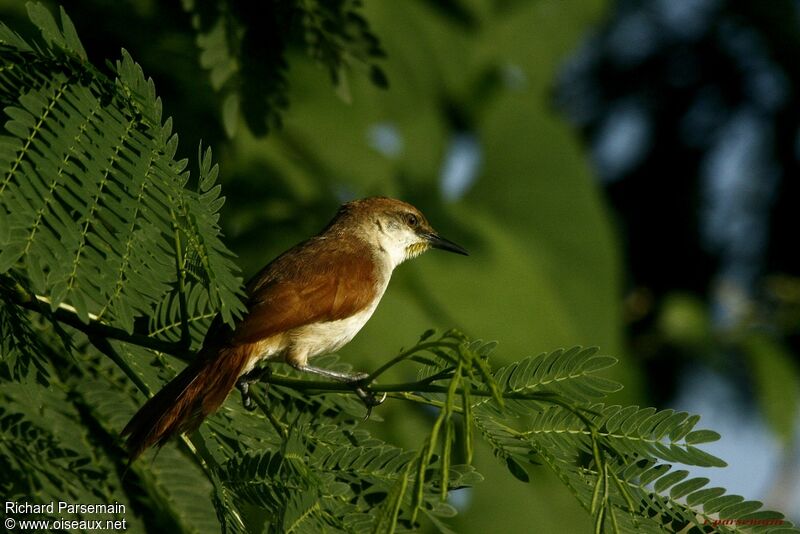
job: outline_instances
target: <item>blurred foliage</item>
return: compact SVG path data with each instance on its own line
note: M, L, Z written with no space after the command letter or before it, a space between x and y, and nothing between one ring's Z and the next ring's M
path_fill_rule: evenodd
M736 0L647 1L617 0L563 63L555 84L554 103L565 118L578 129L609 204L624 248L624 310L631 350L646 372L649 402L668 406L677 396L694 398L736 425L742 438L728 441L727 454L743 458L754 454L778 467L761 481L769 488L755 491L774 505L796 501L800 360L800 317L797 312L800 269L795 245L800 191L796 178L800 165L800 72L795 57L800 38L800 3L782 0L760 4ZM735 476L744 487L757 487L754 467ZM717 390L700 383L697 376L716 377ZM732 404L719 397L728 390Z
M314 1L300 3L275 1L253 4L228 1L184 0L183 6L192 16L192 23L197 35L200 65L209 70L210 85L222 95L221 114L226 133L230 136L236 134L238 119L242 114L251 131L260 136L281 123L281 113L287 106L287 65L284 56L290 46L303 47L307 54L325 68L344 99L349 99L349 94L346 68L357 62L367 67L371 81L380 87L387 87L386 76L374 60L385 55L362 13L360 0Z
M364 78L351 79L352 105L332 94L324 74L300 57L291 56L291 106L282 130L264 140L241 137L221 161L229 181L225 189L237 211L223 221L233 249L239 252L245 272L254 273L265 260L320 228L341 199L382 193L408 200L422 209L441 233L469 248L472 257L453 266L452 258L431 255L397 270L390 288L372 319L343 353L360 368L386 359L384 347L400 347L409 343L409 333L430 327L456 325L470 333L504 341L495 359L508 364L514 354L527 354L532 345L548 347L577 343L596 344L619 354L621 349L616 252L608 221L584 160L570 131L551 113L548 100L559 57L573 45L583 27L599 13L600 2L473 2L454 12L451 3L425 2L368 3L364 12L389 55L385 68L391 87L379 92ZM571 497L550 479L533 478L536 494L517 493L515 481L492 476L491 457L479 452L478 460L494 483L474 488L469 523L457 523L459 531L523 530L530 524L542 525L542 531L588 528L589 522L573 508ZM456 203L445 196L442 177L456 137L462 132L472 132L480 145L479 161ZM395 415L386 431L394 442L415 443L426 414ZM619 379L627 384L626 399L637 397L637 382L631 369L618 366ZM381 144L383 131L391 135ZM564 516L577 525L564 524Z
M794 290L800 278L794 231L798 224L798 153L800 70L793 56L800 41L800 7L795 1L781 0L762 5L734 0L700 0L685 2L619 0L560 69L554 101L569 121L579 128L615 216L625 245L627 308L633 351L648 366L653 399L660 404L669 400L683 371L700 361L716 367L734 379L741 390L754 389L762 401L784 389L766 381L759 368L778 362L768 355L784 354L781 378L796 377L800 334ZM692 329L705 331L701 345L670 329L677 324L660 318L679 315L688 294L700 305L693 310ZM788 437L785 424L778 424L768 403L761 406L781 436ZM798 405L784 404L785 419L795 419ZM754 369L752 382L741 369ZM762 350L765 342L776 350ZM751 345L752 337L765 341Z
M318 230L343 199L386 193L419 205L443 234L468 247L473 255L462 263L432 254L399 269L375 316L343 353L360 368L376 365L430 326L459 326L470 334L504 340L493 361L506 364L537 348L576 344L601 345L607 352L622 353L617 252L605 208L572 132L549 108L552 81L561 59L604 6L599 0L551 1L425 1L370 3L362 7L355 2L266 3L291 22L272 32L264 29L276 19L259 17L233 2L112 3L89 0L71 3L70 11L90 59L96 66L118 55L122 43L154 78L168 115L182 136L176 157L194 156L200 139L214 146L223 170L218 177L228 198L220 216L227 246L239 254L238 263L248 276L289 246ZM458 531L524 530L534 523L546 531L589 529L590 523L558 481L534 474L530 495L517 482L496 472L505 469L477 450L480 471L493 481L473 489L467 523L454 522ZM380 410L391 425L371 424L375 434L403 446L417 446L433 416L423 410L385 406ZM473 162L453 187L449 164L466 138ZM627 384L626 400L638 397L637 371L629 366L616 366L616 377ZM2 20L22 29L21 3L12 3ZM165 450L158 485L168 486L175 477ZM315 26L309 12L323 13L328 21ZM171 300L164 318L175 317L179 302ZM374 73L384 72L390 89L381 90L383 76ZM333 23L343 34L329 35ZM270 136L256 138L270 125ZM383 50L389 57L376 64Z
M117 55L122 42L155 79L166 110L182 133L178 156L192 158L200 137L215 147L224 171L221 176L229 204L221 221L229 246L238 254L245 274L252 274L268 259L320 228L343 198L387 193L418 204L443 234L466 243L474 256L454 270L450 261L432 255L419 264L403 266L376 316L356 341L352 353L370 353L378 340L395 347L407 342L409 333L434 323L443 326L456 325L507 341L509 353L524 350L530 338L548 347L578 341L620 352L615 251L609 225L583 159L567 128L548 110L547 99L559 56L573 44L582 28L599 12L600 2L575 2L574 7L548 2L470 3L455 9L456 3L417 2L365 7L363 13L393 59L384 66L392 88L379 91L365 76L351 76L352 105L342 101L330 88L329 75L301 52L289 47L288 100L293 104L282 129L265 139L253 139L243 128L233 140L225 144L222 120L206 72L187 58L203 54L195 48L193 28L174 7L135 2L116 5L87 1L70 7L76 25L95 64ZM472 130L479 139L481 160L458 202L445 200L440 176L455 133ZM374 128L384 126L397 133L400 149L392 153L377 149ZM397 317L409 325L398 329Z

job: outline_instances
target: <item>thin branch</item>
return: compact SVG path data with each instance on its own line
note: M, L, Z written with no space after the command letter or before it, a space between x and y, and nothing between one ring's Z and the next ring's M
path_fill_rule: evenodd
M130 379L137 388L149 398L152 394L151 390L111 345L107 338L101 337L94 335L90 335L89 340L97 349L111 359L114 364Z
M170 214L172 218L172 223L174 235L175 255L176 272L178 283L178 291L181 331L181 335L179 343L184 350L188 350L191 345L191 337L189 327L188 310L186 294L186 269L184 263L183 253L180 236L180 231L174 211L170 208Z
M263 399L261 395L252 395L252 399L255 401L259 408L266 417L277 433L284 440L288 438L288 433L287 426L281 422L277 420L271 409Z
M355 394L354 385L345 383L319 380L308 380L273 374L269 378L270 385L287 387L292 389L310 394L330 392L351 392ZM423 393L448 394L448 387L429 383L427 380L381 385L369 385L369 390L376 393ZM503 397L509 399L539 401L561 404L556 393L546 392L525 393L519 392L504 392ZM469 396L492 397L493 393L489 390L470 389ZM431 399L426 399L427 403L434 406L444 406L441 402ZM458 396L464 394L464 388L457 388L455 392Z
M74 312L60 307L52 312L11 277L3 275L0 281L13 281L13 288L6 284L0 284L0 292L13 303L21 307L44 315L82 331L93 340L94 345L102 338L119 340L174 356L185 361L191 360L191 353L184 350L180 343L169 342L134 333L130 333L97 320L84 321ZM316 380L307 380L278 375L272 375L269 380L271 384L309 393L340 392L355 392L353 385L339 382ZM431 379L427 378L419 381L381 385L370 385L369 389L377 393L419 393L446 394L449 388L431 383ZM377 369L366 382L380 375L392 366L419 352L433 348L457 348L458 344L445 342L427 342L405 351ZM505 392L503 398L522 400L535 400L560 403L556 400L557 395L547 392L531 393ZM491 390L473 390L468 394L478 397L493 397ZM438 402L432 399L425 399L428 404L436 406ZM464 392L463 388L458 388L455 393L461 396Z
M417 353L434 348L450 348L455 350L458 348L458 344L439 341L421 343L412 348L405 351L396 356L371 373L367 377L366 381L370 382L375 380L379 376L385 372L390 368Z
M67 308L61 307L52 310L10 277L3 275L2 282L10 280L14 283L12 287L0 282L0 294L9 301L25 309L33 311L77 329L91 337L100 337L127 342L149 349L169 354L186 361L190 359L190 353L183 349L181 344L157 339L144 335L133 333L106 324L101 321L90 318L86 323L73 311Z

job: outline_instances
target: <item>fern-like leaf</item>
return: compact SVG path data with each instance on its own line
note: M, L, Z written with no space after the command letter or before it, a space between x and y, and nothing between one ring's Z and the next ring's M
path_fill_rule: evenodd
M708 467L725 467L725 462L697 447L720 438L716 432L695 428L700 418L687 413L632 406L605 405L591 402L618 388L611 382L593 374L615 363L612 358L596 356L596 350L575 348L529 358L499 370L495 376L505 392L518 394L549 391L555 395L547 399L527 400L519 397L503 411L487 398L473 405L474 422L497 455L519 480L528 481L526 465L543 464L550 468L572 491L583 506L595 515L597 527L622 532L678 532L691 526L736 533L757 523L766 531L776 527L782 532L797 531L778 513L761 510L761 504L728 494L721 488L705 488L708 479L687 479L688 471L673 468L672 463ZM758 517L767 518L759 524Z
M36 293L47 297L53 309L66 302L86 321L91 316L132 332L136 316L151 316L157 303L175 291L179 275L175 268L176 236L182 238L176 250L184 255L189 251L201 258L207 299L198 302L205 305L204 314L219 310L227 322L242 311L240 282L231 254L220 240L216 214L222 202L210 176L210 153L203 160L201 174L205 174L199 193L187 190L186 162L174 160L178 137L171 133L171 120L162 121L160 101L151 82L126 52L116 64L115 79L108 78L85 61L85 54L67 16L62 12L60 24L41 6L32 3L29 14L42 33L44 45L31 46L0 24L0 84L3 88L6 136L0 138L0 210L5 227L0 234L0 274L19 264L24 269Z

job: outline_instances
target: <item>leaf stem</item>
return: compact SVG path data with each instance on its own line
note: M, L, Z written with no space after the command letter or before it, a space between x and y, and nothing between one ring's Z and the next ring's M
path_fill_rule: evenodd
M181 344L157 339L144 335L128 332L122 329L110 326L99 320L90 319L86 323L73 311L60 307L52 311L47 307L34 295L29 292L11 277L4 275L0 275L0 293L9 301L23 308L33 311L70 326L90 336L101 337L127 342L149 349L169 354L186 361L190 359L190 353L183 348ZM4 283L10 279L14 286L10 287Z
M388 361L371 373L369 375L366 380L368 382L374 381L379 376L395 365L415 354L432 348L450 348L454 350L458 350L458 344L438 341L433 341L419 344L414 347L403 352Z
M186 269L184 263L183 253L180 236L180 230L174 210L170 209L170 214L172 218L172 223L174 234L175 254L176 272L178 284L178 292L181 328L181 335L179 343L183 350L189 351L191 344L191 336L189 328L188 311L186 293Z

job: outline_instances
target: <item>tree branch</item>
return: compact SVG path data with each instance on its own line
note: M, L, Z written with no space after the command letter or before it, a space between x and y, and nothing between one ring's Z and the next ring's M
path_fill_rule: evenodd
M79 330L87 335L98 348L108 356L108 352L102 350L103 345L100 340L114 339L171 355L188 362L191 358L191 353L183 349L182 344L160 340L144 335L127 332L94 319L85 322L74 312L61 306L53 311L38 297L29 292L11 277L7 275L0 275L0 292L7 300L21 307L41 314ZM430 383L436 376L418 381L390 384L372 384L372 380L394 365L428 348L454 348L456 344L445 342L429 342L420 344L391 359L369 375L365 382L371 391L378 393L389 393L410 394L414 393L447 394L448 387ZM331 392L355 392L352 384L331 381L298 379L287 376L270 374L269 384L285 387L311 394ZM534 400L553 402L557 395L546 392L531 393L505 392L503 398L522 400ZM469 395L479 397L492 397L492 391L471 389ZM436 406L442 403L416 395L413 400ZM458 388L455 393L461 396L464 392L463 388ZM121 369L132 379L128 371Z
M355 392L353 384L339 382L316 380L305 380L281 375L271 374L268 380L270 385L287 387L299 391L311 394L330 392ZM369 390L376 393L425 393L444 394L448 393L448 387L434 384L430 384L428 380L399 383L382 385L378 384L369 385ZM559 397L554 393L543 391L534 393L512 392L504 392L503 397L508 399L523 400L536 400L546 402L552 402ZM478 397L492 397L493 393L489 390L470 389L469 394ZM464 388L459 388L454 392L458 395L464 394ZM428 404L437 405L437 401L428 399Z
M146 348L169 354L185 361L190 359L191 353L187 352L180 344L157 339L144 335L133 333L106 324L99 320L90 318L88 322L84 322L77 313L64 307L59 307L53 310L47 305L47 301L27 291L24 287L11 277L7 275L0 275L0 292L6 300L25 309L33 311L77 329L91 337L100 337L127 342Z

